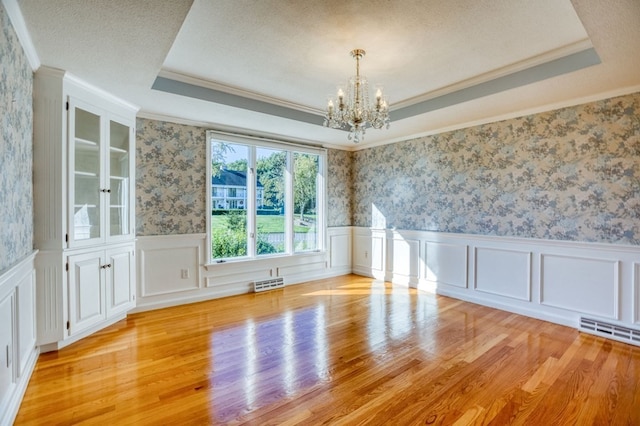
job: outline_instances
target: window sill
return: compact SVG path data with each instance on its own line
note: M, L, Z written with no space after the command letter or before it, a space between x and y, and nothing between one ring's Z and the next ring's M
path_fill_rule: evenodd
M276 267L280 265L293 264L301 263L307 259L325 258L327 254L326 250L318 250L313 251L290 254L272 255L265 257L244 258L234 259L226 259L221 262L207 263L204 266L207 271L213 271L222 269L252 266L257 267L265 266L266 267Z

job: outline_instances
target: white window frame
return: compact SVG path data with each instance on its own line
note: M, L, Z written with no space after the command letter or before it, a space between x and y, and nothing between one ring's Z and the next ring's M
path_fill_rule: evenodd
M211 213L213 208L211 195L206 197L206 232L207 260L206 265L214 265L220 263L243 262L274 257L293 256L303 256L312 253L324 253L326 249L326 218L327 214L326 189L327 149L263 138L259 138L207 130L206 135L207 194L211 193L212 172L211 167L211 141L213 140L249 146L249 152L247 176L247 201L246 205L247 217L247 256L219 259L212 259L211 240ZM285 208L285 252L274 254L257 256L256 251L256 218L257 214L256 205L256 196L257 188L255 176L256 152L257 147L282 150L290 152L288 156L285 184L286 199ZM313 250L294 252L294 241L293 222L294 218L293 191L293 152L319 155L317 182L317 197L316 218L317 248Z

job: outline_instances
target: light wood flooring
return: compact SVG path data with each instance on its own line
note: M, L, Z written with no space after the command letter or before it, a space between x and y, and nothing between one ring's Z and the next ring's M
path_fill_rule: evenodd
M262 294L251 294L137 314L60 351L41 355L16 420L17 425L93 424L102 425L270 424L403 425L425 424L640 425L640 348L579 333L574 329L362 277L351 275L292 286Z

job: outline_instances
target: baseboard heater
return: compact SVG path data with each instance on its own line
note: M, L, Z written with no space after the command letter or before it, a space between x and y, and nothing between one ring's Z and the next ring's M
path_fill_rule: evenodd
M275 289L284 287L284 280L282 277L267 280L257 281L254 282L254 292L261 292Z
M593 319L581 317L579 329L588 333L620 341L625 343L629 343L640 347L640 330L633 329L626 327L612 324Z

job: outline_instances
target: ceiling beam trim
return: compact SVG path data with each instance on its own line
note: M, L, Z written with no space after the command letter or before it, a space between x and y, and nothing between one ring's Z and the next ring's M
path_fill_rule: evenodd
M422 114L486 96L540 81L599 64L601 60L593 47L522 70L458 90L404 107L390 112L392 122Z
M318 125L322 125L323 121L322 116L266 102L232 94L221 91L171 79L166 77L158 76L152 85L152 89L165 92L238 108L280 117L297 121Z

